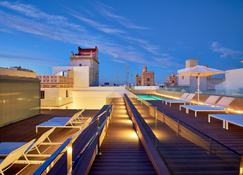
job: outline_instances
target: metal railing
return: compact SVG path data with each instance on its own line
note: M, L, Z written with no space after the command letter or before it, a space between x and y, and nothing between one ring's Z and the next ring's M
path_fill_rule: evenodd
M85 152L96 139L99 140L99 137L107 121L110 117L112 112L112 106L110 105L104 105L108 108L102 111L103 107L98 113L91 121L87 126L78 132L74 135L68 138L50 157L33 173L34 175L53 174L57 174L57 173L61 168L62 174L69 174L71 175L73 171L73 167L75 169L80 159L84 154ZM99 147L99 141L96 145ZM102 123L100 123L101 118L102 119ZM89 137L86 135L90 134L90 136ZM91 131L91 133L88 132Z
M142 132L143 136L146 141L146 145L147 144L151 143L152 145L151 149L155 149L156 153L154 156L153 153L149 153L153 156L154 161L153 159L152 163L153 161L155 162L156 170L158 174L173 174L171 169L169 167L167 162L164 157L161 153L159 149L160 142L153 132L149 125L146 123L138 111L129 98L126 94L124 96L127 109L129 114L132 119L132 120L136 120L136 122L142 127L137 128L135 127L137 134L139 129ZM147 135L148 137L145 136Z
M179 119L171 116L171 114L163 110L163 109L153 105L149 103L149 106L148 104L143 102L142 105L144 104L148 109L149 110L154 111L154 114L150 113L152 116L158 118L158 111L159 113L160 111L163 116L163 120L161 117L160 120L165 123L180 135L181 133L181 128L184 127L196 135L203 141L208 145L208 153L211 154L215 155L219 157L223 160L230 164L230 163L234 164L238 164L239 172L243 170L239 170L243 167L243 164L242 159L243 161L242 155L238 152L227 146L223 144L219 141L213 138L207 134ZM166 116L168 121L169 117L172 120L176 123L177 128L173 128L175 125L173 126L172 126L164 121L166 121ZM203 146L199 145L197 145L201 147Z

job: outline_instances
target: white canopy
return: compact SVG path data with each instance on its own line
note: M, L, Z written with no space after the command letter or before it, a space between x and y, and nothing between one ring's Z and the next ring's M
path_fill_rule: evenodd
M218 74L222 74L225 72L220 70L207 67L207 66L198 65L193 67L192 67L184 69L184 70L179 73L179 76L210 76Z
M180 72L179 71L179 76L194 76L198 77L197 86L198 84L197 94L198 92L198 102L199 102L200 86L200 77L212 76L213 75L220 74L224 74L224 71L223 71L216 69L210 68L206 66L198 65L196 65L196 66L188 68L185 69Z

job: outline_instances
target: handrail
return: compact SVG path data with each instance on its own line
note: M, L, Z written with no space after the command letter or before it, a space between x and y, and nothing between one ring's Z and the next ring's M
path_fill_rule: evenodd
M109 105L109 108L105 110L101 113L93 118L95 120L93 120L82 130L81 130L72 136L67 139L50 157L32 174L35 175L40 175L46 171L44 170L47 170L53 161L61 154L62 154L65 149L67 149L67 147L68 145L73 143L84 130L88 128L88 126L90 126L100 120L99 119L99 118L108 112L111 108ZM81 154L85 152L85 151L93 142L97 137L99 134L101 130L104 126L106 122L108 119L108 117L107 117L98 128L96 134L90 138L86 145L85 146L82 150L78 157L79 159L81 156ZM76 158L73 165L74 165L75 168L75 165L78 160L77 158Z
M106 123L109 118L107 117L102 123L99 127L98 125L97 133L96 131L95 135L90 138L88 142L82 150L77 157L74 162L74 167L75 167L78 161L82 156L86 149L90 148L89 147L99 135L101 132ZM99 116L99 117L103 115L103 114L107 112L108 111L103 111ZM92 124L96 122L98 120L94 120L94 121L95 122L91 123Z
M169 172L167 173L173 174L172 171L168 165L168 164L164 157L161 153L157 147L159 142L158 138L155 136L152 130L144 120L141 116L140 114L129 98L126 94L124 94L125 100L128 103L130 110L134 116L134 118L136 114L137 117L136 117L142 125L145 130L147 131L145 131L148 135L149 133L149 138L152 140L154 147L157 151L157 152L162 160L166 167Z
M158 107L157 106L157 110L161 111L164 114L177 121L177 123L181 123L182 124L186 127L191 129L192 130L193 130L198 133L202 135L210 140L214 141L215 142L221 146L227 149L235 154L238 154L236 155L241 156L241 154L235 150L234 150L231 148L225 145L212 137L205 133L204 133L198 129L195 128L186 123L180 119L172 117L169 116L168 113L167 113L163 110Z
M41 175L57 157L58 156L62 153L62 151L66 149L67 147L71 142L72 138L68 138L53 154L36 170L33 174L34 175Z

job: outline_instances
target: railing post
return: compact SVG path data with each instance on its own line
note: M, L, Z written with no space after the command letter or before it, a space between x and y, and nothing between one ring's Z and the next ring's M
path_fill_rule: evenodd
M239 171L239 175L243 175L243 156L241 154L240 159L240 164Z
M179 137L180 129L180 121L177 121L177 134Z
M155 127L157 130L157 107L154 107L154 111L155 123Z
M68 143L70 144L67 146L67 171L68 175L72 175L72 151L73 153L72 148L72 143Z

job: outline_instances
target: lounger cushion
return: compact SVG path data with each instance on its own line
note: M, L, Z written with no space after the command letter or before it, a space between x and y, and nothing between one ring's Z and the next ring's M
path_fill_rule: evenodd
M221 111L225 109L221 107L212 107L205 105L193 105L195 106L188 107L186 108L194 111Z
M0 155L5 155L9 154L9 153L25 144L27 142L0 142Z
M228 121L228 122L233 123L237 125L243 126L243 115L237 114L209 114L209 116L215 118Z
M184 103L188 101L183 100L165 100L165 102L170 103Z
M51 119L38 125L39 126L65 126L70 119L70 117L55 117Z

